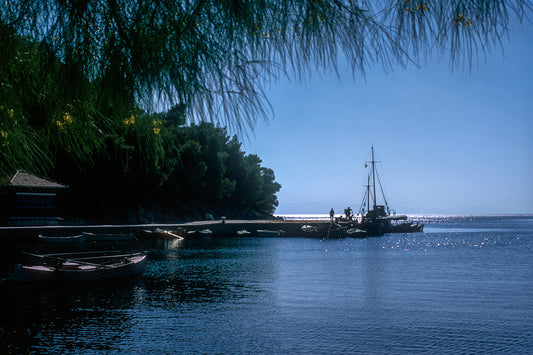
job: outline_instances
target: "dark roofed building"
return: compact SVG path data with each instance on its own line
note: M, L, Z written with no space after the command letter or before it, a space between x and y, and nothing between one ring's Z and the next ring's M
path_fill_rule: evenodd
M47 180L25 172L23 171L17 171L14 175L9 182L9 185L14 187L39 188L51 188L55 189L58 188L61 189L69 187L52 181Z
M12 176L4 178L0 187L0 219L3 224L13 225L24 224L47 224L54 223L60 220L59 216L68 186L41 178L23 171L18 171Z

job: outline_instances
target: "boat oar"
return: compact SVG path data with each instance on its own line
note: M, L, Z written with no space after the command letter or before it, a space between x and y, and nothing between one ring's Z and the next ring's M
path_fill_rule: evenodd
M111 266L103 264L93 263L81 261L78 261L74 259L70 259L57 257L50 256L37 254L26 252L21 252L24 254L35 257L43 259L49 259L58 261L63 262L72 262L84 265L95 266L97 267L110 268Z
M95 256L83 257L77 258L79 257L73 258L69 258L69 260L77 261L82 260L101 259L110 259L128 257L141 255L141 253L130 253L128 254L122 254L103 256Z
M99 254L103 254L112 252L117 253L124 253L124 251L117 250L115 251L88 251L76 252L58 253L44 254L40 254L43 256L50 257L54 257L66 255L86 255Z

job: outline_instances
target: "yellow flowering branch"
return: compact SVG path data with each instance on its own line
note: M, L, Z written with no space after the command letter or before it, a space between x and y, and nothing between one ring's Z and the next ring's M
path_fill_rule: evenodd
M154 134L159 134L161 130L162 122L161 120L156 120L154 119L152 123L153 123L153 130Z
M8 133L2 130L1 132L0 130L0 135L2 143L1 146L4 147L8 145L9 145L8 134Z
M57 126L61 129L65 129L66 126L72 124L73 122L73 118L70 112L66 112L62 115L61 120L56 120L55 122Z
M124 125L129 126L135 124L135 116L133 115L131 115L130 118L124 119L123 121Z

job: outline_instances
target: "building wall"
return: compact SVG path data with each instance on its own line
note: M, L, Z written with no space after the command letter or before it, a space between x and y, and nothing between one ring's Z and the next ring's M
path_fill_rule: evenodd
M9 220L18 219L45 218L60 217L65 210L65 205L66 189L36 188L28 188L5 186L0 193L0 223L6 224Z

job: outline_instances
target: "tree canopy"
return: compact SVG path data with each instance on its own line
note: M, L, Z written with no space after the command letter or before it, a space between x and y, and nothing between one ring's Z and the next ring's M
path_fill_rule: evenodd
M345 57L354 75L363 74L370 64L376 63L386 68L407 63L431 54L447 57L452 65L468 64L500 42L506 33L511 12L522 19L531 13L532 5L528 0L460 0L427 1L419 0L225 0L217 1L195 0L176 1L120 0L3 0L0 10L0 22L14 34L21 35L44 46L62 63L72 69L71 84L76 90L83 80L95 83L99 95L105 95L112 104L113 114L141 105L144 109L180 103L188 106L188 119L217 121L236 129L252 128L257 119L267 117L270 109L263 90L274 78L291 72L298 78L306 77L312 69L336 70L341 56Z

